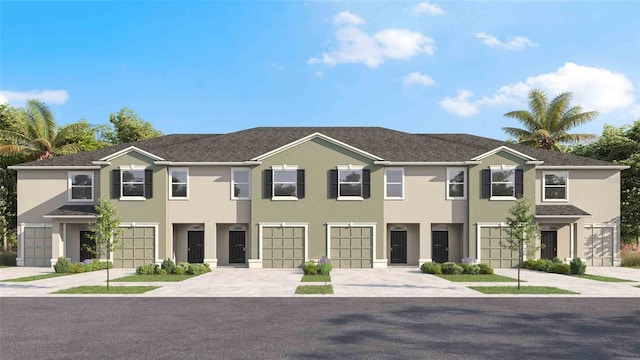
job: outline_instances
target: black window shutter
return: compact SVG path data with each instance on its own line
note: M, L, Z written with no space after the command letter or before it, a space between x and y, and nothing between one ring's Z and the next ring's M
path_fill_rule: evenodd
M519 198L523 196L523 170L521 169L516 169L515 172L515 196Z
M368 169L364 169L363 171L362 169L363 180L362 178L363 181L362 186L363 184L362 190L363 198L370 198L370 170Z
M153 196L153 170L151 169L146 169L145 172L145 179L144 190L145 198L149 199L154 197Z
M263 172L263 198L272 198L272 187L273 183L272 176L272 170L266 168Z
M489 169L483 169L481 173L482 183L482 198L490 198L491 196L491 170Z
M329 198L337 199L338 195L338 170L336 169L333 169L329 170Z
M111 198L116 199L120 198L121 194L121 174L120 170L114 169L116 170L112 170L111 175Z
M297 196L300 200L301 199L305 197L305 170L301 169L302 170L297 170Z

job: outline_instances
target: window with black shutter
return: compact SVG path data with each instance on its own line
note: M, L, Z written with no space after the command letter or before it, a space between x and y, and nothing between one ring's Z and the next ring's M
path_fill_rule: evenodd
M336 199L337 199L338 195L338 170L334 169L330 169L328 173L329 179L329 198Z
M263 172L263 198L268 199L272 198L272 188L273 184L272 175L272 170L270 169L265 169Z
M305 198L305 170L301 169L300 169L298 170L297 171L297 197L300 199Z
M144 172L144 197L148 199L153 198L153 170L147 168Z
M121 174L120 170L116 169L114 169L111 173L111 198L115 199L119 199L121 195Z

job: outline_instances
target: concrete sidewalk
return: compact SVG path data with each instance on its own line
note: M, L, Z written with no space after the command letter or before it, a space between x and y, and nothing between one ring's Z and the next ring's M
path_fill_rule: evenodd
M219 267L208 273L180 282L119 282L111 284L119 286L150 285L162 287L140 295L64 295L51 293L62 289L84 285L105 285L106 275L105 270L27 282L0 282L0 297L84 296L139 297L308 297L312 296L329 297L522 297L523 295L487 295L471 290L467 286L514 286L515 282L507 283L486 283L478 282L456 283L432 275L422 274L416 267L391 267L384 269L334 269L331 275L334 295L294 295L297 285L311 285L315 283L301 283L302 273L300 269L256 269L225 267ZM640 285L640 270L620 268L588 268L588 274L616 277L635 281L624 283L610 283L522 269L521 276L526 282L523 286L551 286L580 293L577 295L524 295L527 297L640 297L640 288L634 286ZM20 268L0 268L0 280L54 272L46 268ZM111 279L134 274L134 269L110 269ZM496 274L516 278L517 269L495 269Z

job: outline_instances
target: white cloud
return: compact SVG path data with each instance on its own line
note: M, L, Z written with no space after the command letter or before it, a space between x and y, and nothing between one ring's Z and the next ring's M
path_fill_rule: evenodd
M37 99L49 104L59 105L64 103L68 100L69 96L66 90L32 90L21 92L11 91L0 91L0 96L7 102L12 104L25 102L29 99Z
M440 102L441 107L447 111L454 114L462 116L470 116L478 112L477 104L469 101L469 98L473 96L473 92L466 90L458 90L456 97L447 97L443 98Z
M336 30L337 50L329 53L323 53L322 58L310 58L307 64L323 64L334 66L340 63L363 63L368 66L374 68L383 63L385 59L407 59L421 53L433 54L436 49L433 39L416 32L400 29L384 29L372 35L366 33L355 27L344 27Z
M321 71L316 71L314 74L315 77L323 77L324 75L325 74Z
M333 23L336 25L341 25L345 24L354 25L360 25L365 23L365 22L361 17L356 14L347 11L343 11L333 16Z
M413 15L418 15L425 14L435 16L439 16L444 14L444 10L438 6L425 1L417 4L413 6L412 11Z
M457 111L451 106L452 100L456 100L476 109L481 106L503 106L507 105L527 107L526 99L531 88L538 88L545 91L551 99L560 93L569 92L573 94L571 105L581 106L584 111L597 111L604 114L616 111L622 111L628 113L637 111L640 107L635 101L635 94L636 90L632 82L623 74L606 69L578 65L574 63L566 63L553 72L530 77L523 81L503 86L490 96L485 96L475 101L469 100L472 94L466 90L462 91L466 96L461 97L458 91L459 96L453 99L445 97L440 104L447 111L463 116L468 116L476 113L467 111Z
M529 39L530 38L517 36L518 37L513 37L507 42L500 41L498 38L492 35L483 32L476 34L476 38L482 39L484 44L493 47L497 47L502 48L508 50L523 50L527 47L536 46L538 45L534 43Z
M8 104L8 100L3 96L1 92L0 93L0 104Z
M431 77L427 76L429 75L422 74L419 72L414 72L407 75L403 78L403 83L405 86L418 85L428 86L437 84L436 83Z

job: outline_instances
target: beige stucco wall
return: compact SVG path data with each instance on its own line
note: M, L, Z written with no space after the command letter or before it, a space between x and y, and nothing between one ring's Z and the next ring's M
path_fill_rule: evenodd
M309 240L308 255L310 259L316 259L327 255L326 242L326 222L367 222L376 223L376 258L387 260L386 247L384 241L386 229L383 225L383 168L374 165L372 160L320 139L313 139L263 160L261 165L252 169L251 245L251 259L258 259L258 222L308 222ZM329 198L329 186L328 171L339 165L350 165L364 165L371 170L371 198L362 200L344 201ZM263 171L274 165L284 165L282 164L295 165L305 170L305 198L291 201L281 201L263 198Z

